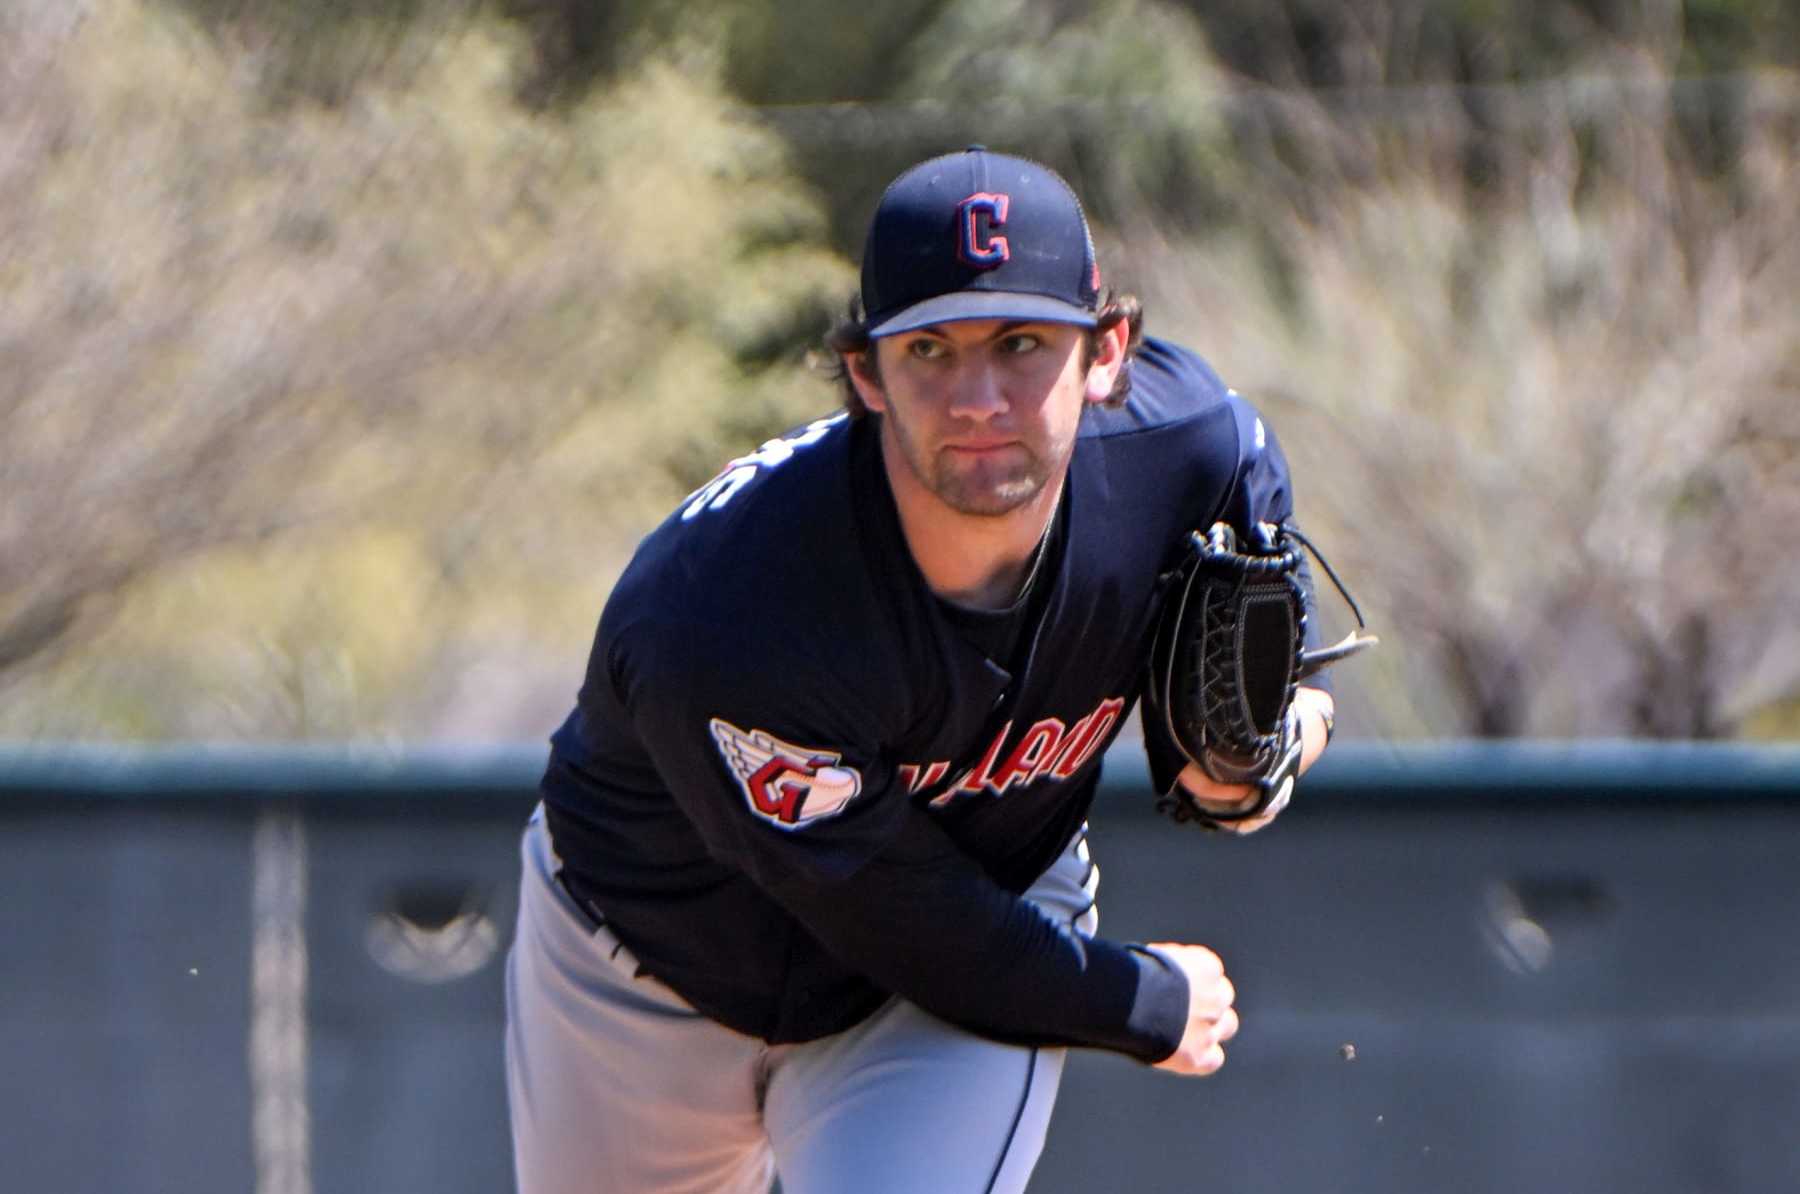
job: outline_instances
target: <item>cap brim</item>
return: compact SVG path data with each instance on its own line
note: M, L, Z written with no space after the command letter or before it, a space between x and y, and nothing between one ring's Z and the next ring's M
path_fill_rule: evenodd
M1061 323L1090 328L1098 325L1095 311L1043 295L1022 293L973 290L942 295L917 303L871 325L867 334L874 339L942 323L983 319L998 319Z

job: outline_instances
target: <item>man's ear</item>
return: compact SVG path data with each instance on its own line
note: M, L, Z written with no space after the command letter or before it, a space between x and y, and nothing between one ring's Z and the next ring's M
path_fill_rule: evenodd
M874 365L877 346L872 340L864 352L848 352L843 355L847 373L856 392L866 408L872 411L886 412L885 394Z
M1094 358L1088 369L1085 397L1088 402L1103 403L1110 398L1117 378L1125 362L1130 333L1128 320L1121 319L1110 326L1096 331Z

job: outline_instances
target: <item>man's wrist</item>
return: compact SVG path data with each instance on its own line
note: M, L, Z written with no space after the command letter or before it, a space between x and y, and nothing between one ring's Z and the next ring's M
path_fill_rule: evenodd
M1325 743L1329 743L1335 728L1335 702L1330 693L1319 689L1303 687L1296 691L1296 702L1300 704L1304 710L1309 709L1317 713L1323 726Z

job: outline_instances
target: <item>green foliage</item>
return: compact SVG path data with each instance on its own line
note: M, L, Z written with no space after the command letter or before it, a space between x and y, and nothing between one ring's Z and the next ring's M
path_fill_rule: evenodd
M942 148L977 141L1042 158L1065 169L1098 221L1150 208L1164 217L1202 222L1230 181L1221 153L1223 83L1198 25L1167 5L1127 0L1080 6L1078 12L1032 0L958 0L913 38L905 58L910 67L895 98L943 104L947 112L937 132Z
M1160 218L1189 226L1208 223L1219 211L1220 195L1234 185L1231 161L1221 152L1224 83L1197 23L1184 13L1156 0L1110 0L1077 6L1038 0L920 0L904 5L844 13L804 35L794 33L810 6L759 21L740 17L755 49L734 59L738 77L753 95L782 101L761 114L790 140L798 170L826 193L834 244L847 254L857 252L869 212L892 175L914 161L973 143L1038 158L1069 176L1100 223L1154 206ZM774 70L768 44L789 34L818 49L784 72Z
M266 97L278 103L301 99L330 104L343 103L363 84L403 82L413 75L436 40L467 24L481 0L158 0L205 31L233 56L253 57L258 63L258 83Z
M751 103L763 105L805 105L879 100L896 92L903 77L906 52L920 30L929 27L950 0L893 0L889 3L848 7L839 0L791 0L785 3L743 3L730 6L727 70L733 92Z
M1800 67L1800 9L1788 0L1684 0L1682 7L1684 34L1683 67L1696 72L1724 72L1750 65Z
M1673 3L1644 3L1637 0L1534 0L1528 3L1470 0L1174 0L1202 23L1225 64L1250 79L1278 84L1327 87L1444 82L1487 83L1551 78L1590 63L1597 49L1612 46L1654 56L1671 69L1725 71L1754 66L1800 66L1800 10L1786 0L1679 0Z

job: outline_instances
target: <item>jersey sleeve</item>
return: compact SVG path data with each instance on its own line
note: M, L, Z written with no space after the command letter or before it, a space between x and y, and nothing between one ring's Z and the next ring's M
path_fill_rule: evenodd
M1246 529L1260 522L1280 523L1292 520L1294 508L1290 468L1278 439L1255 407L1233 390L1226 397L1237 439L1236 459L1232 482L1219 517L1240 529Z
M1237 469L1222 517L1236 527L1247 528L1261 522L1295 524L1295 513L1292 478L1287 459L1274 432L1251 404L1233 390L1228 396L1238 434ZM1302 551L1298 573L1307 620L1306 645L1310 648L1322 645L1316 589L1308 556ZM1321 672L1308 679L1308 686L1330 691L1329 673Z
M890 845L847 880L830 886L782 883L771 891L839 961L942 1018L992 1038L1018 1043L1106 1048L1152 1064L1170 1056L1180 1043L1187 1021L1188 989L1185 977L1157 955L1139 945L1083 937L1051 919L1033 903L1000 887L963 853L923 811L913 810Z
M654 767L715 858L741 871L780 904L841 964L947 1020L996 1039L1107 1048L1154 1063L1175 1051L1186 1025L1188 997L1185 977L1142 947L1081 938L993 880L906 792L881 745L886 728L880 711L857 696L858 685L832 681L797 642L767 653L782 660L784 672L776 681L749 676L744 655L706 636L667 626L623 641L614 671L621 701Z

